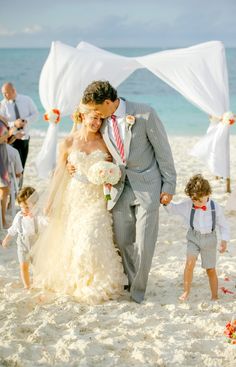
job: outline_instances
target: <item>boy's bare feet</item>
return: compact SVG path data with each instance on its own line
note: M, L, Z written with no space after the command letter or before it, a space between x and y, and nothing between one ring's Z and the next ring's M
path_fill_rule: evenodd
M211 299L213 301L217 301L219 299L218 295L216 296L213 297L213 295Z
M11 225L7 222L3 222L3 229L8 229L10 226Z
M189 293L188 292L184 292L179 298L180 301L186 301L188 299Z

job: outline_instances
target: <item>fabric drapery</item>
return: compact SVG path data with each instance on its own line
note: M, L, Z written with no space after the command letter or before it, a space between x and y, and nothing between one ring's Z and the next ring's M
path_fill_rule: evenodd
M116 88L136 70L145 67L158 77L180 93L189 101L209 115L221 117L229 108L228 77L224 46L221 41L213 41L189 47L159 52L140 57L124 57L98 48L85 42L80 42L77 48L72 47L59 42L53 42L47 59L40 76L39 89L41 101L46 111L55 108L59 109L62 116L69 115L78 104L87 85L94 80L108 80ZM229 159L229 126L219 123L215 124L211 123L205 136L193 147L192 154L203 160L213 174L228 178L230 172ZM41 175L46 176L55 164L57 126L52 133L52 129L49 125L48 132L41 150L37 158L37 166Z

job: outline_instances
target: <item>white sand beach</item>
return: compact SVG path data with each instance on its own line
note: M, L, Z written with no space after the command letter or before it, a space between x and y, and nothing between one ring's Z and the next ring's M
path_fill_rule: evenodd
M220 286L229 289L234 294L226 294L219 289L219 300L215 302L210 301L210 293L207 277L198 260L194 275L192 290L189 301L182 303L177 299L182 291L186 244L185 237L186 231L182 225L181 219L169 216L161 207L159 236L148 284L145 302L140 305L129 301L128 293L120 299L95 306L81 305L69 297L57 297L49 293L44 295L37 291L24 291L20 281L15 242L13 242L8 250L0 249L0 366L17 367L57 366L70 367L114 367L142 367L146 366L165 367L180 366L211 367L236 366L236 347L226 343L223 333L226 322L236 314L236 213L227 213L231 231L231 240L226 253L218 256L217 266ZM176 200L184 198L184 186L189 177L195 173L203 173L211 182L213 189L213 197L224 207L229 195L225 191L225 182L214 178L202 163L187 154L188 150L196 143L199 137L170 137L178 178ZM32 163L35 156L39 150L42 140L32 137L24 184L40 189L46 185L35 176ZM232 187L236 187L236 136L231 136L231 167ZM7 232L2 230L1 239Z

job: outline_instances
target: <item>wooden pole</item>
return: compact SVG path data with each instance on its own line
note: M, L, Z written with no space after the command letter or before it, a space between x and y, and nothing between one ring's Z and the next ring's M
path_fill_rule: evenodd
M226 191L227 193L231 193L231 183L230 178L226 178Z
M227 193L231 193L231 182L230 178L226 178L226 191ZM215 176L215 179L218 180L221 178L219 176Z

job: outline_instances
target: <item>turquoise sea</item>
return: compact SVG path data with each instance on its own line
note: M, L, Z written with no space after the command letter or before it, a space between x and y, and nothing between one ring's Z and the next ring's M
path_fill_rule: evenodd
M148 104L154 107L164 124L169 135L201 135L205 133L208 125L208 121L207 116L178 93L159 79L146 69L142 69L135 72L124 82L119 86L118 90L120 95L132 101L143 102ZM38 83L41 70L48 55L50 49L21 49L0 49L0 86L6 81L10 81L15 85L18 92L24 94L31 96L37 105L40 112L40 119L32 127L32 135L44 135L47 128L47 124L42 118L44 111L39 98L38 87ZM236 48L230 48L226 50L229 79L231 110L236 113ZM126 56L139 56L159 51L159 48L110 48L109 51ZM60 132L63 134L71 129L71 119L65 118L60 125ZM232 133L236 135L236 124L230 128Z

